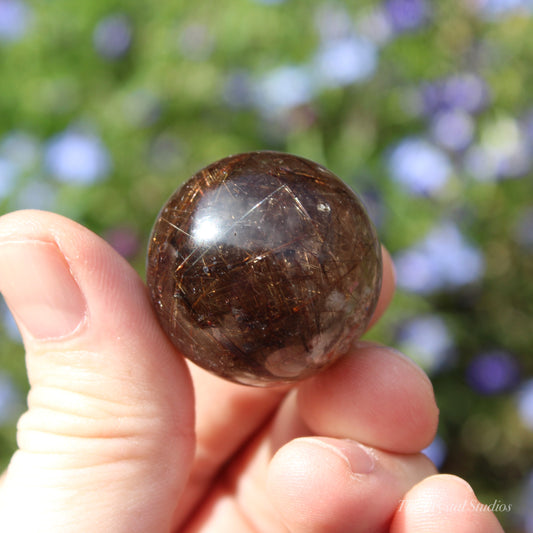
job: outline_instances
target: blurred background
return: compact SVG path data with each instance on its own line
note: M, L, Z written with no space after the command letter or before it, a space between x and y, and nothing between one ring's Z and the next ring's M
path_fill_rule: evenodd
M391 309L369 337L402 350L429 372L442 414L438 436L427 452L441 470L466 477L486 505L492 504L508 532L533 532L533 99L533 2L529 0L366 0L355 2L320 0L147 1L91 0L0 0L0 214L22 208L46 209L71 217L104 237L143 274L148 233L161 206L177 186L204 165L235 152L269 148L294 153L326 165L360 193L397 267L398 291ZM24 408L27 386L20 337L5 304L0 301L0 467L5 466L15 446L15 420Z

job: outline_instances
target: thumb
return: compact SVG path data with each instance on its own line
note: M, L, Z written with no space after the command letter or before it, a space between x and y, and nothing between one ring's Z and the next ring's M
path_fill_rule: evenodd
M17 433L18 449L12 459L0 491L0 531L25 532L168 532L173 512L188 475L194 443L192 386L186 367L160 329L149 304L146 288L133 269L100 238L73 222L53 214L34 211L22 211L0 217L0 289L16 319L24 339L30 388L27 411L19 420Z

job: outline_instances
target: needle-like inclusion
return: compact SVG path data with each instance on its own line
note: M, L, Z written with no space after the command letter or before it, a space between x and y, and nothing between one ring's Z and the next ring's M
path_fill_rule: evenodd
M352 341L364 332L375 308L380 291L382 272L380 247L375 230L358 198L342 181L324 167L303 158L276 152L252 152L225 158L201 170L175 192L162 209L153 228L147 261L147 280L152 300L161 325L176 347L196 364L224 378L247 385L265 386L304 379L323 369L345 353Z

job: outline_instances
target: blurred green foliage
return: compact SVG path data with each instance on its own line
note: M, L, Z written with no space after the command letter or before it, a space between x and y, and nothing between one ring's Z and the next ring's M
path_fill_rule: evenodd
M530 89L533 82L533 14L525 2L470 1L429 3L414 0L349 3L296 0L274 3L237 0L233 2L114 0L27 2L17 34L2 29L3 8L16 0L0 0L0 164L0 213L28 206L50 209L79 221L120 248L143 276L145 244L157 212L174 189L202 166L228 154L257 149L276 149L304 156L326 165L363 195L384 243L399 262L399 290L390 311L369 337L404 349L431 374L441 412L439 439L444 471L459 474L470 481L484 503L498 498L513 505L514 512L498 515L509 531L521 530L530 497L533 462L533 401L529 387L533 372L533 182L532 178L533 112ZM109 163L80 179L76 172L58 172L51 144L75 132L92 140L93 152L81 150L73 164L90 167L96 154L105 155ZM21 347L6 318L0 342L0 368L23 393L27 388ZM0 425L0 464L5 465L15 445L13 416ZM424 274L441 282L422 284ZM487 361L484 354L502 354Z

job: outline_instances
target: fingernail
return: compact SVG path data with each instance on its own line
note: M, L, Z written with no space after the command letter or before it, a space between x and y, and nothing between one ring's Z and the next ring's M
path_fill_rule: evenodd
M37 241L23 241L0 244L0 289L17 322L36 340L57 339L70 335L81 325L86 315L86 302L78 285L73 278L66 260L55 244Z
M351 471L355 474L369 474L374 470L375 464L375 460L370 450L356 442L347 439L313 438L309 439L324 447L329 449L348 463Z

